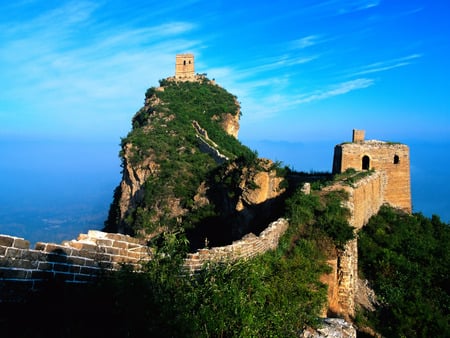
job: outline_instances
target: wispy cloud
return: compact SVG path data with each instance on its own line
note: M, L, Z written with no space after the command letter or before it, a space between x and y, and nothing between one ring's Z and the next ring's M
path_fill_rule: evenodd
M360 70L354 72L349 75L351 77L386 71L397 68L407 66L411 64L416 60L422 57L422 54L412 54L407 56L390 60L379 62L374 63L361 67L360 66Z
M0 25L0 40L2 44L0 51L0 70L4 81L0 85L0 100L7 103L16 113L9 120L19 125L20 116L27 116L27 121L35 121L41 125L58 125L62 128L85 130L101 124L106 129L122 125L127 128L130 113L137 110L145 89L152 85L157 84L157 80L172 74L174 70L173 62L175 54L181 50L194 50L199 42L185 34L197 28L195 24L176 20L154 21L149 25L135 25L127 21L115 24L108 19L108 13L103 13L101 17L93 13L103 8L89 2L69 2L44 11L24 22L11 20Z
M302 49L310 47L315 45L321 42L322 39L320 35L309 35L292 41L290 44L293 49Z
M316 91L315 92L301 95L291 102L294 104L298 104L311 103L309 102L324 100L336 96L343 95L355 90L362 89L372 86L374 83L374 79L362 78L340 83L332 87L332 88Z

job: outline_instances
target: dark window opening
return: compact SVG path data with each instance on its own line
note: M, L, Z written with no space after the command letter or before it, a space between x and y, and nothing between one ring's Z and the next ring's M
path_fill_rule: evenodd
M362 162L362 169L365 170L369 170L370 168L370 159L366 154L364 157L363 155Z
M395 155L394 158L393 163L395 164L399 164L400 160L398 155Z
M183 63L183 65L186 65L186 60L184 60Z

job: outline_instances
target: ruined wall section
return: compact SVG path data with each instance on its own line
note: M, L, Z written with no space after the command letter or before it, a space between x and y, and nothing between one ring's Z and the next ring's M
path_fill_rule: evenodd
M329 262L334 272L332 276L324 277L329 286L328 303L328 311L334 314L342 315L347 318L354 317L355 313L355 301L358 285L358 261L357 238L348 242L343 251L339 253L336 260L330 260ZM387 179L385 171L376 171L352 184L338 183L324 189L325 191L344 190L348 193L349 199L344 203L350 212L349 223L357 231L365 225L372 216L376 215L381 207L385 202L385 193L387 189Z

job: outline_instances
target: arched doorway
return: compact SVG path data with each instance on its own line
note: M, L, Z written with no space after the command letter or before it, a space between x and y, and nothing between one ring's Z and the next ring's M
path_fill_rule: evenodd
M370 160L369 156L365 155L364 155L362 159L362 170L369 170L370 168Z

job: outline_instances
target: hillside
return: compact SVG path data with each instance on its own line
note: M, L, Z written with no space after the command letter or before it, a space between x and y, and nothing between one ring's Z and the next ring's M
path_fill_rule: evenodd
M132 118L132 129L122 141L121 157L124 177L116 190L105 227L105 231L126 233L150 239L166 229L180 226L189 231L192 246L202 246L206 240L212 245L223 245L241 237L250 230L260 232L259 226L277 218L276 199L285 191L284 170L269 160L259 159L256 154L236 139L239 129L240 108L237 98L204 76L197 76L196 81L177 81L172 78L161 80L159 87L150 87L145 94L145 104Z

